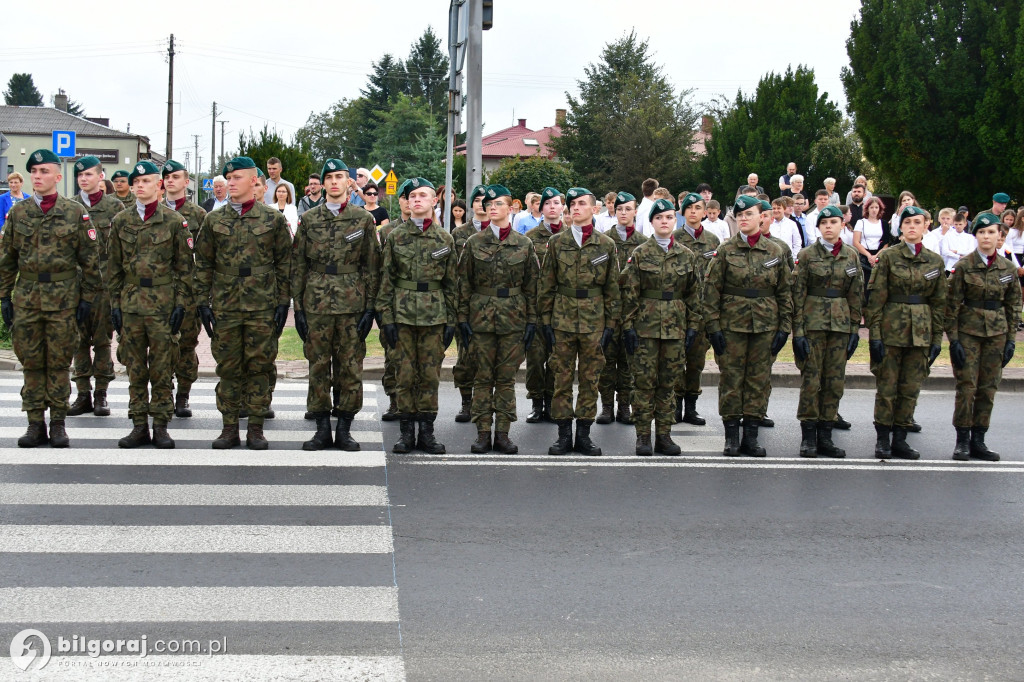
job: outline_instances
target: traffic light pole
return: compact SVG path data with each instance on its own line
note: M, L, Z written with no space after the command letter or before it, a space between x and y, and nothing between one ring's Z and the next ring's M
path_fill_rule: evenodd
M467 101L466 124L466 158L467 162L466 191L465 196L469 195L473 187L482 183L482 26L483 0L468 0L469 7L466 64L466 89Z

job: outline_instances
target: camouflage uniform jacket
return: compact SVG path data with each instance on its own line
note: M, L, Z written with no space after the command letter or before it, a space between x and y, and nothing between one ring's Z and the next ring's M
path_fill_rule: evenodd
M388 236L393 230L406 223L408 221L402 220L391 221L386 225L382 226L378 231L379 237L379 241L382 246L386 241Z
M818 240L799 252L794 275L793 292L794 313L793 330L794 336L805 336L806 331L840 332L850 334L858 332L862 310L863 288L863 276L857 252L845 243L835 258Z
M989 267L979 252L975 251L958 261L949 279L945 318L945 330L950 342L958 339L959 332L986 338L1015 332L1021 309L1021 291L1013 263L1002 256L998 257Z
M721 242L718 236L706 229L702 230L698 239L694 237L683 227L673 231L673 239L687 248L697 257L696 265L698 277L702 288L711 262Z
M459 227L452 230L451 235L454 241L456 250L460 259L465 245L469 238L483 230L477 229L472 221L470 221ZM483 221L482 226L489 226L489 221Z
M190 248L194 249L198 234L208 212L199 205L186 200L179 211L168 204L168 207L180 214L185 219L190 238Z
M48 312L75 308L81 299L94 302L95 296L102 291L97 230L92 226L89 214L82 205L60 196L47 215L30 197L13 206L8 214L0 247L0 298L11 297L14 304L20 307ZM63 278L43 282L37 281L39 272Z
M459 261L458 294L458 321L469 323L474 331L501 334L521 333L527 323L537 323L536 299L539 264L531 240L512 230L504 241L500 241L489 227L468 238Z
M634 329L640 337L662 339L684 339L687 329L699 329L702 318L699 294L701 285L698 276L701 258L674 239L666 252L652 236L634 251L623 269L622 299L623 303L623 329Z
M617 252L618 265L620 268L620 287L622 283L621 272L625 267L628 260L636 248L645 243L648 239L639 230L635 230L631 236L625 240L622 239L618 231L616 224L603 233L611 239L615 244Z
M123 198L116 195L116 193L112 195L114 198L121 202L124 208L132 208L136 206L136 201L135 196L131 191Z
M93 226L97 231L97 238L99 250L99 260L101 273L105 286L108 279L107 263L109 250L109 236L112 219L126 207L114 195L104 195L96 205L86 208ZM80 193L71 198L81 205L86 206Z
M448 325L453 327L456 323L457 255L452 237L435 221L424 232L410 219L390 232L382 248L383 262L379 289L376 301L382 324L402 324L416 326Z
M792 250L790 244L783 240L768 233L763 233L763 237L770 239L774 243L778 245L783 251L786 257L789 269L792 273L795 265L795 261L792 254Z
M290 301L289 274L291 243L291 234L285 216L276 210L256 202L243 217L229 204L209 213L203 223L195 249L197 301L199 305L212 304L213 310L246 312L271 310L278 305L287 305Z
M575 333L591 333L608 328L614 328L620 317L621 307L619 284L619 270L615 242L604 234L594 231L581 248L577 244L570 227L566 226L548 241L547 252L542 265L538 293L538 310L542 324L564 331ZM587 295L577 298L574 289Z
M791 261L780 246L763 235L752 248L744 235L740 233L721 244L711 264L706 277L704 312L706 328L710 334L723 330L745 333L790 332L793 305L791 287Z
M528 230L525 234L533 243L538 258L542 268L547 251L549 241L554 235L546 226L543 220L537 226ZM567 230L569 229L563 222L563 229Z
M869 301L865 311L871 340L881 340L887 345L902 347L924 347L941 344L947 289L942 258L938 254L923 248L920 254L914 256L906 243L899 243L893 247L883 250L869 280ZM895 297L903 298L908 296L914 297L915 303L891 300Z
M169 314L175 306L189 307L193 300L193 257L188 242L190 236L184 217L165 205L158 205L156 212L145 222L136 210L125 210L117 215L111 226L109 249L109 283L111 308L120 308L122 312L143 315ZM151 280L151 286L144 286L146 279Z
M324 315L354 314L373 309L380 278L380 247L377 240L377 231L372 215L361 207L349 203L335 216L324 203L305 212L298 223L291 258L291 288L295 309L310 313Z

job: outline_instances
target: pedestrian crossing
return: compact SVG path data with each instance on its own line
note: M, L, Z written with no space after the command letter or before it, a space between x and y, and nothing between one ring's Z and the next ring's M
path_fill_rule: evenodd
M303 452L300 445L313 434L312 422L305 421L306 382L278 382L273 401L276 417L264 424L270 450L231 449L214 451L210 446L222 426L211 381L200 381L191 390L192 419L173 419L169 427L176 449L118 449L116 441L130 431L126 382L116 381L107 392L113 415L68 417L71 449L18 448L15 441L26 429L18 392L20 378L0 377L0 647L4 650L28 628L46 635L52 657L41 670L38 657L24 673L14 667L16 659L0 660L0 679L81 680L225 680L405 680L386 466L375 384L364 384L364 406L351 431L363 450ZM98 655L61 647L77 635L79 641L141 638L150 643L147 656L107 650ZM200 652L154 651L157 641L217 643ZM31 637L28 642L41 656L44 646Z

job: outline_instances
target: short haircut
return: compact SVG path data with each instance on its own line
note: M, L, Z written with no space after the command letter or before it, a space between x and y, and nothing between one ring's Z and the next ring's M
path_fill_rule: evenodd
M604 202L614 201L617 197L617 194L614 192L608 192L604 197Z
M223 183L225 184L227 183L226 178L222 175L218 175L213 178L213 184Z
M272 165L283 165L279 158L275 157L270 157L267 161L267 166Z
M645 197L651 196L655 189L659 188L659 182L655 179L649 178L644 180L642 184L642 192Z
M788 197L780 197L783 199L786 208L792 208L795 204L795 198L786 196Z
M859 188L866 189L866 185L864 183L858 182L853 185L854 190L855 189L859 187Z
M695 193L699 194L705 191L712 192L712 187L707 183L701 183L696 186Z
M967 222L968 218L967 219L967 214L962 212L958 212L954 218L954 222Z
M671 201L673 198L671 193L668 189L663 187L659 187L653 191L652 195L657 197L666 199Z
M315 173L311 173L308 177L308 180L314 180L320 181L320 175Z
M784 208L788 205L785 197L779 197L771 202L773 207L779 207Z
M8 174L8 182L12 179L19 180L24 183L24 177L20 173L15 171Z
M828 190L824 189L820 189L815 192L815 197L821 196L826 197L826 198L830 196L830 194Z
M738 188L736 196L738 197L745 194L756 194L756 188L752 186L748 185L743 185Z
M362 189L365 194L365 191L372 189L377 190L379 194L379 189L377 185L372 181L368 181L364 187Z
M539 202L541 195L535 192L530 192L526 194L525 199L527 205L531 205L535 202Z
M932 219L932 215L930 211L924 209L925 218L927 223L931 223Z
M721 210L721 206L719 202L714 199L708 200L707 210Z
M804 176L800 174L794 174L791 178L791 182L794 181L804 182Z
M838 206L838 207L842 214L846 215L850 214L850 209L848 205L842 204Z
M949 216L951 217L955 216L956 212L953 208L948 207L940 209L938 216L940 219L945 216Z
M769 195L761 193L763 194L760 194L756 195L756 198L761 201L771 201Z
M823 184L826 185L833 185L833 187L836 183L836 179L832 177L828 177L824 179Z

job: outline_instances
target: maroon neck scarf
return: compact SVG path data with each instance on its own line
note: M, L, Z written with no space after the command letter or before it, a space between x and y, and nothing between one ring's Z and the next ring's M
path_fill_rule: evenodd
M592 223L581 227L582 237L581 243L585 244L592 235L594 227Z
M255 201L250 199L249 201L243 202L241 211L239 216L244 216L247 212L253 208Z
M57 200L57 193L54 194L43 196L40 203L40 208L44 214L48 214L48 213L54 206Z
M185 205L187 198L183 197L176 200L172 200L169 202L175 211L179 211Z
M429 219L424 219L422 227L422 231L425 232L432 224L432 220L428 218Z
M838 257L842 247L842 240L838 240L831 250L831 254L835 257Z
M694 230L694 237L695 239L699 239L703 233L704 229L702 225L698 225Z
M552 234L557 234L560 230L562 226L562 222L560 222L556 224L551 224L548 226Z
M98 204L102 199L104 195L104 190L98 190L97 192L88 194L88 198L90 203L90 207Z
M499 227L499 236L498 234L499 241L505 241L509 235L511 231L511 226L506 227Z
M751 247L755 246L758 242L762 235L763 234L759 231L753 235L747 236L746 240Z
M156 213L158 205L158 200L151 203L144 205L144 214L143 218L144 222L147 221Z
M994 252L992 255L987 257L987 267L991 267L995 262L997 257L997 253Z

